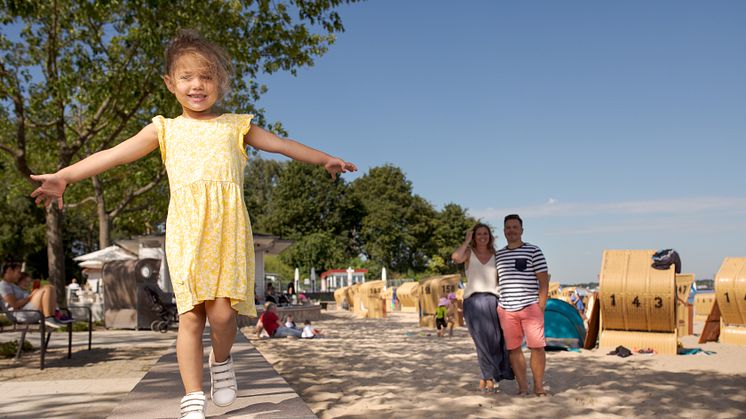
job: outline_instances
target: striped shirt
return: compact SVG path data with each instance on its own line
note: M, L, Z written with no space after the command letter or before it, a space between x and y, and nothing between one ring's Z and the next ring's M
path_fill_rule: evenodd
M507 246L497 251L495 258L496 267L498 275L499 306L508 311L517 311L539 302L539 286L536 273L548 272L548 267L544 256L540 248L528 243L524 243L521 247L511 250Z

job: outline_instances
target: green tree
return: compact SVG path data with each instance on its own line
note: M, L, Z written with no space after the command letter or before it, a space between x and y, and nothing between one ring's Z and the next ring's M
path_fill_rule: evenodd
M284 237L295 238L302 235L322 230L338 233L342 228L342 218L337 205L344 197L346 185L343 179L339 178L334 182L323 168L295 161L286 163L284 170L280 174L277 184L273 192L266 221L266 225L270 232Z
M11 157L18 176L29 180L31 174L58 170L98 150L110 147L132 135L158 113L173 116L179 113L178 105L162 85L159 62L166 42L183 26L198 29L208 38L222 45L234 59L235 73L231 93L225 100L226 107L238 112L258 113L257 124L268 125L259 110L252 105L267 88L256 81L257 74L285 70L294 74L299 67L313 65L313 58L323 54L334 41L334 34L344 29L336 7L356 0L224 1L185 0L175 4L147 0L93 1L58 0L47 2L4 0L0 12L0 100L11 111L1 113L0 127L13 127L10 131L1 129L0 149ZM96 203L100 229L106 230L111 221L122 214L127 206L152 202L163 174L155 152L147 158L125 168L119 168L71 188L67 200L78 209L83 201ZM63 297L65 251L62 211L52 207L45 211L47 252L50 279L57 287L59 300ZM22 28L18 37L11 37L9 27L20 23ZM162 211L156 214L144 212L145 217L164 217ZM130 216L137 219L142 212L133 212Z
M27 185L11 172L6 169L11 163L3 155L0 159L0 263L7 260L25 261L32 255L42 252L44 248L44 216L42 211L34 206L33 202L27 195Z
M363 253L366 257L377 264L398 272L419 271L425 268L430 247L427 238L432 232L432 220L434 213L431 205L421 197L413 195L411 183L399 168L391 164L372 168L364 175L353 182L350 188L350 196L361 203L364 211L359 235Z
M287 162L281 172L276 186L272 192L267 215L262 222L270 233L294 240L295 244L283 254L284 260L292 266L319 269L330 267L358 254L354 238L359 223L361 210L359 206L346 195L347 185L343 179L332 180L323 168L298 162Z
M284 263L278 255L265 255L264 258L265 269L265 273L271 273L279 275L280 279L285 283L292 281L294 278L294 270L291 266Z
M253 230L257 232L270 232L265 220L269 214L274 190L278 183L282 171L287 164L276 160L264 159L258 156L252 156L249 161L245 171L244 194L246 205L251 219Z
M465 232L476 223L476 219L467 215L466 209L454 203L450 203L445 205L443 209L436 215L435 229L433 237L433 244L436 249L434 255L438 257L439 263L437 267L433 266L433 271L440 273L455 273L458 269L458 265L453 262L450 257L454 249L460 245L465 238Z
M427 269L430 264L432 255L436 252L436 247L433 238L436 229L437 213L431 204L419 195L413 195L411 205L408 209L407 218L409 220L408 233L411 237L409 241L410 245L406 249L408 257L408 262L410 269L414 272L421 272Z
M326 270L340 267L346 260L344 249L340 244L339 239L334 236L330 233L325 231L319 231L299 236L295 244L286 250L281 255L281 260L291 267L297 267L303 272L309 272L311 268L315 268L316 272L320 273Z

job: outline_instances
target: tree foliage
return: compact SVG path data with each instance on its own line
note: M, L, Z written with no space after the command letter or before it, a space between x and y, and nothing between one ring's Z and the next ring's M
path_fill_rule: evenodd
M444 207L436 216L435 228L433 236L434 258L438 257L442 264L432 267L434 272L443 273L451 273L456 271L458 267L451 259L451 255L455 247L465 239L466 231L475 225L477 220L467 214L466 209L454 203L448 203Z
M249 161L245 171L244 190L244 197L251 220L254 231L261 232L270 232L265 225L265 220L269 214L273 192L279 181L279 177L283 167L283 164L276 160L264 159L258 156L252 156Z
M423 243L419 240L428 232L429 219L432 215L432 208L422 199L413 195L411 183L400 169L392 165L371 168L368 173L354 181L351 187L351 194L363 205L364 213L360 234L364 255L370 259L399 272L422 269L422 262L419 257L425 249L417 248Z
M336 9L355 0L219 1L187 0L174 4L149 0L84 1L62 0L39 2L0 0L0 163L3 199L0 203L0 249L2 256L47 261L49 277L63 290L66 258L105 244L110 239L157 231L165 219L168 190L158 152L130 165L118 168L68 188L64 218L57 209L36 209L27 197L32 187L29 174L56 171L95 152L115 145L142 129L156 113L171 117L180 114L178 105L163 86L161 59L165 45L181 27L192 27L225 48L233 58L234 74L230 91L220 106L233 112L256 113L255 123L283 133L280 123L267 121L255 104L267 88L256 81L258 75L284 70L295 74L299 68L313 65L315 58L325 53L343 27ZM474 222L459 205L449 204L440 212L414 192L402 169L391 165L375 167L353 182L332 181L322 169L298 163L263 160L253 156L247 171L245 197L255 231L276 234L297 242L281 259L299 268L321 270L346 265L380 270L384 266L392 273L453 272L456 268L450 261L450 252L463 238L463 231Z
M232 111L256 113L258 123L278 130L279 125L265 122L262 111L252 105L267 88L256 81L257 74L281 71L296 72L298 68L313 65L315 57L323 54L334 41L334 34L344 29L336 7L356 0L222 1L187 0L174 3L148 0L89 1L63 0L37 2L5 0L0 10L0 101L10 112L2 112L0 149L7 154L20 177L28 179L30 174L55 171L99 150L110 147L134 134L156 114L175 116L181 111L161 83L161 59L165 45L181 27L197 28L209 39L223 46L234 59L234 75L231 92L223 105ZM164 175L156 152L136 164L115 169L92 180L72 187L67 196L70 211L81 211L89 217L93 211L86 203L95 204L101 229L120 216L123 231L146 230L165 217L164 189L158 187ZM50 278L62 289L64 266L63 217L55 208L45 212Z
M315 268L322 270L327 267L331 267L359 254L356 244L355 236L360 220L361 209L347 193L348 186L343 179L332 180L323 168L297 162L287 162L282 165L275 187L271 192L266 215L260 218L262 227L269 233L296 240L297 244L283 254L282 259L294 266L305 269Z

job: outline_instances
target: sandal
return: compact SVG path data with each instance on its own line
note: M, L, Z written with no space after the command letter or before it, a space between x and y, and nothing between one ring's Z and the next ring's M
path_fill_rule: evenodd
M210 352L209 363L211 382L211 397L214 404L220 407L224 407L230 405L236 400L237 394L237 385L235 375L233 368L232 358L229 356L227 360L221 363L215 363L212 351Z
M484 393L496 393L500 390L499 389L498 385L496 384L491 380L485 380L485 385L482 389L483 394Z
M180 406L180 419L205 419L206 399L204 392L199 391L197 392L192 392L187 394L181 399Z

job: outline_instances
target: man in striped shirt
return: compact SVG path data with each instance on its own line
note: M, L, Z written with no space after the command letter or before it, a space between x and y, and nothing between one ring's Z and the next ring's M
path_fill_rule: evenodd
M504 234L509 244L496 252L495 261L498 274L498 289L500 296L498 306L498 314L505 338L510 360L519 388L519 395L529 394L526 370L526 361L521 348L524 337L531 352L531 367L533 378L533 391L536 396L546 396L543 386L543 379L546 361L545 353L544 320L544 309L547 301L549 276L546 260L540 248L536 246L522 241L523 227L521 218L515 213L504 218Z

